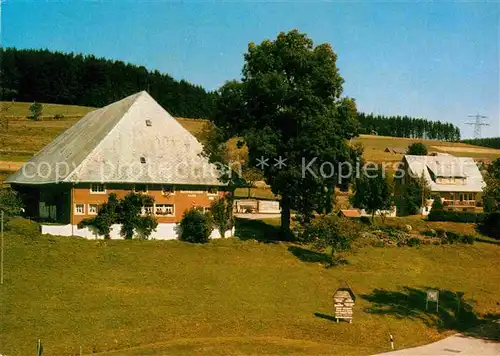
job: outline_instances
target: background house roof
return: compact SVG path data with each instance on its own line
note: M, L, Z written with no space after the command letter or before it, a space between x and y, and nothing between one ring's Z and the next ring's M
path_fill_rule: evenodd
M405 155L404 158L408 164L411 176L419 177L423 174L430 186L432 191L472 192L481 192L485 186L483 178L477 166L472 158L468 157L442 156L423 156ZM431 176L431 171L435 177L445 177L450 178L455 177L464 178L464 184L439 184L434 181Z
M339 215L347 217L355 217L353 218L361 217L361 214L359 210L355 209L340 209L339 214Z
M209 163L207 158L201 155L203 148L200 142L183 127L146 92L142 91L100 109L92 111L39 152L16 173L8 178L5 182L23 184L41 184L61 182L74 182L141 183L203 185L223 186L219 179L220 174L214 165Z

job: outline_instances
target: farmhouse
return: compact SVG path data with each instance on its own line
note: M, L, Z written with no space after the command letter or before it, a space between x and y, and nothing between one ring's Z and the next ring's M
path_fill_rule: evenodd
M430 186L431 196L425 198L429 198L439 195L446 210L474 211L481 201L481 194L485 185L483 178L476 164L472 158L466 157L444 156L423 156L405 155L402 161L401 172L402 177L398 177L395 181L396 185L395 190L396 196L402 191L402 187L407 184L413 179L423 176ZM433 201L432 199L425 199L422 214L428 214Z
M155 199L154 205L143 207L143 213L153 213L159 224L152 237L168 239L177 237L175 226L186 209L194 207L204 210L208 209L212 201L225 194L225 186L220 182L218 169L201 155L203 146L146 92L142 91L102 108L89 113L39 152L16 173L8 178L6 182L19 192L25 201L26 216L43 221L51 221L51 225L42 225L42 232L60 235L74 235L88 237L97 237L86 228L80 229L76 226L81 220L97 215L101 203L107 202L108 194L114 192L120 198L133 191L150 195ZM119 227L114 225L112 237L119 237Z

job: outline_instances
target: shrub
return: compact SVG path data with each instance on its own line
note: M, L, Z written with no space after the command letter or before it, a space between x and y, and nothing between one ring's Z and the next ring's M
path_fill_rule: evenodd
M372 222L368 216L361 216L360 218L360 222L367 225L372 225Z
M4 223L6 228L11 216L19 216L23 207L23 203L17 192L9 188L0 189L0 210L4 210Z
M445 242L444 240L443 242L451 244L458 243L459 243L462 241L462 237L461 235L451 231L448 231L446 234Z
M134 193L130 193L121 200L118 199L115 193L110 193L108 197L108 201L100 206L97 216L82 220L78 225L79 228L88 227L99 235L103 235L105 239L110 239L111 226L114 224L121 224L121 235L126 239L132 239L135 232L140 238L147 239L156 228L158 224L155 218L151 214L141 215L141 208L145 205L150 205L155 201L152 197L145 195Z
M408 239L407 244L408 246L412 247L416 246L420 246L420 242L421 242L419 238L415 237L412 237Z
M473 244L475 240L475 237L470 235L465 235L457 233L451 231L447 231L449 232L446 232L445 236L441 238L441 243L444 244Z
M213 220L215 226L218 230L221 237L225 237L225 232L229 229L231 229L233 224L232 221L232 205L230 200L224 197L214 201L211 205L211 212Z
M485 216L480 226L479 225L479 230L486 235L492 237L496 239L500 239L500 212L496 211L486 215Z
M42 104L35 102L29 107L31 114L31 115L27 117L29 118L36 121L40 120L42 114L43 108Z
M468 235L463 235L462 238L462 243L471 244L471 245L474 244L474 243L476 239L474 236Z
M194 243L206 243L210 240L210 236L213 229L213 224L212 220L209 215L205 214L201 212L195 208L191 208L184 213L182 218L179 224L181 229L180 238L183 241Z
M317 249L322 250L331 249L330 260L330 265L333 265L335 261L335 253L350 250L352 241L357 237L359 230L358 224L348 218L342 217L332 214L328 214L314 219L311 224L307 225L303 234L304 235L303 240L312 242Z
M437 233L436 230L432 229L428 229L430 230L427 230L421 233L423 234L423 235L431 237L437 237Z
M416 142L408 146L407 154L410 155L416 155L425 156L428 154L428 150L426 145L420 142Z
M56 114L53 119L56 120L62 120L64 119L64 115L60 114Z
M438 228L440 229L436 229L436 236L441 239L447 238L446 237L446 231L444 229Z
M446 221L468 223L481 223L484 219L484 213L466 212L450 211L440 210L436 210L432 209L428 216L428 221Z
M442 210L444 206L439 195L434 195L433 198L433 202L432 206L431 211L435 211Z

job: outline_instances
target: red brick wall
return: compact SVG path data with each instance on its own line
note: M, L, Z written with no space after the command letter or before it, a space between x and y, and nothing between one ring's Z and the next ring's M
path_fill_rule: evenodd
M148 190L147 194L151 196L155 199L155 204L174 204L174 216L156 216L158 223L174 223L180 221L184 211L194 206L209 207L212 202L218 197L222 196L226 193L220 190L216 195L211 195L207 193L207 187L184 187L176 186L174 193L166 196L162 194L161 185L155 186L148 185ZM101 204L107 201L108 194L113 192L121 199L134 189L133 185L121 185L111 184L105 185L106 191L104 194L91 192L90 188L90 184L81 184L72 188L71 224L77 224L85 218L90 218L94 216L88 214L89 204ZM75 204L84 204L85 208L85 215L80 215L75 214ZM184 190L203 190L203 192L196 193L187 193L182 191Z

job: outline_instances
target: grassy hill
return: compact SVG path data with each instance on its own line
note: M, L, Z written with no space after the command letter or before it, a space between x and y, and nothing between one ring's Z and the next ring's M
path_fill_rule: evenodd
M17 170L18 164L15 163L29 160L38 151L48 144L58 135L75 123L88 112L95 109L87 107L44 104L43 117L41 121L35 121L28 119L30 103L20 103L0 102L3 107L8 109L2 112L8 119L8 129L0 129L0 180L10 172ZM401 138L367 135L361 135L352 141L352 143L361 143L364 147L364 156L367 161L388 163L387 170L392 171L392 165L401 160L402 155L384 152L386 147L401 148L407 148L412 142L423 142L428 146L430 151L443 152L458 156L479 157L493 160L500 157L500 150L475 146L463 143L455 143L432 140L425 140ZM181 118L176 118L186 129L199 138L203 136L204 132L210 124L208 120ZM237 138L229 140L229 147L232 161L246 160L248 156L246 149L237 147ZM268 198L272 198L273 194L267 189L254 189L250 192L252 196ZM247 197L247 190L237 190L237 196ZM66 117L61 120L53 120L55 114L61 114Z
M44 104L43 117L42 121L33 121L28 119L30 103L6 102L0 102L2 107L8 107L8 110L2 113L9 118L9 126L7 131L0 132L0 160L25 161L44 146L94 108L49 104ZM424 140L367 135L362 135L354 139L352 143L362 143L365 148L365 159L380 162L392 162L401 160L401 155L384 152L386 147L405 148L413 142L423 142L428 146L430 151L445 152L460 156L481 157L493 159L500 157L500 150L481 147L463 143L454 143L432 140ZM207 120L180 118L176 119L190 132L199 137L209 124ZM246 153L244 149L237 149L236 145L237 139L229 141L234 159L246 159ZM55 114L61 114L66 117L62 120L52 120Z
M419 248L383 248L363 247L345 256L346 264L327 269L319 263L320 255L301 246L283 243L259 243L253 240L223 239L204 245L189 244L178 241L103 241L39 236L36 224L16 219L6 236L5 281L1 289L2 321L0 325L0 353L13 356L34 354L36 339L42 339L46 356L78 354L81 345L84 354L122 355L207 354L325 354L366 355L388 350L388 333L394 334L397 348L413 346L436 340L494 314L499 315L500 276L497 272L497 263L500 257L500 246L481 243L471 245L423 246ZM332 294L346 280L357 295L353 324L332 321ZM425 310L425 290L430 287L441 289L440 314ZM455 321L456 291L465 292L459 322ZM248 237L239 223L236 233L243 239Z
M406 149L411 143L417 142L421 142L428 146L429 151L449 153L456 156L460 156L478 158L488 158L492 160L500 157L500 150L471 145L466 143L431 140L425 140L385 136L365 135L361 135L351 141L354 143L362 143L365 149L364 154L366 160L376 162L391 162L398 161L402 158L402 154L396 154L384 152L386 147Z
M42 114L45 118L49 118L54 116L58 114L66 117L71 116L82 116L96 108L81 106L70 105L48 104L43 104L43 110ZM0 106L3 112L6 116L17 117L26 117L30 115L29 107L33 103L21 102L12 102L4 101L0 102Z

